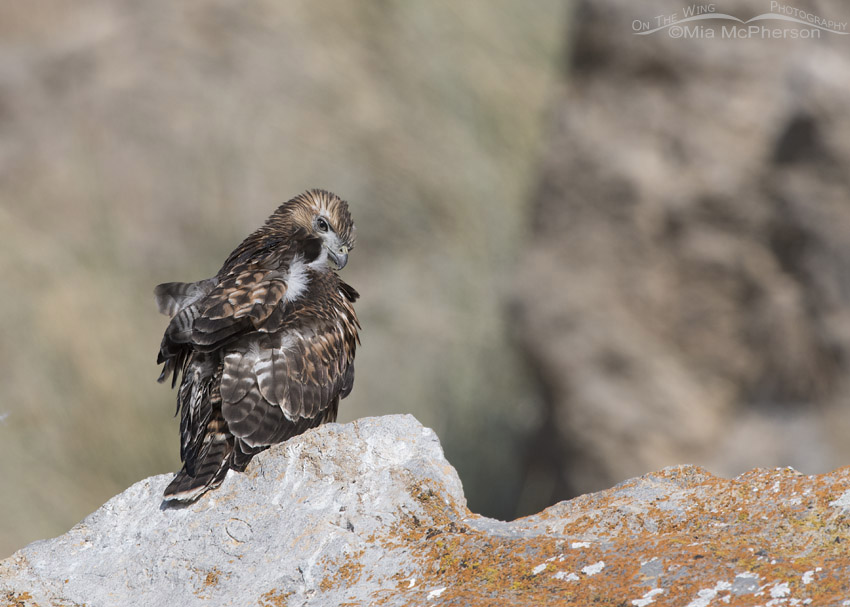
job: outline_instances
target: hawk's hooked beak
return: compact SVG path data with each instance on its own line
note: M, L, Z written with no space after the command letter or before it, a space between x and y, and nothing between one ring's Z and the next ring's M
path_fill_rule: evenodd
M328 256L336 270L342 269L347 264L348 256L348 247L343 245L335 250L329 247L328 250Z

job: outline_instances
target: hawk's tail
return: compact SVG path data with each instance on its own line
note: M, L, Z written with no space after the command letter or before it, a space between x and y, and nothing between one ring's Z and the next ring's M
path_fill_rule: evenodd
M192 501L198 498L204 493L219 486L223 480L230 466L232 448L232 438L223 433L211 433L204 437L204 446L190 471L185 464L164 491L164 500Z

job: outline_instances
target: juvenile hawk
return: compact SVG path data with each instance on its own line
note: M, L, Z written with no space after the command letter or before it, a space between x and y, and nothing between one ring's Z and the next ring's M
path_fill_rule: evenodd
M164 283L154 289L159 311L172 317L162 341L157 362L164 364L159 382L171 375L173 388L182 372L176 405L181 415L181 460L185 463L165 491L165 499L191 501L221 483L228 469L243 470L254 455L271 446L337 417L339 400L349 394L353 386L355 349L359 342L358 321L353 306L359 294L334 272L345 266L354 241L354 227L346 202L328 191L310 190L281 205L261 228L246 238L229 256L215 277L191 283Z

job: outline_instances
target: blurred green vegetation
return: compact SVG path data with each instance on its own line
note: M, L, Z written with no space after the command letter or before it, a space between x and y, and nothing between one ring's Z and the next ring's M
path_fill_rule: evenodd
M343 276L364 295L358 307L363 327L354 392L341 409L341 422L368 415L410 412L439 433L451 462L459 469L472 510L506 519L515 516L522 483L518 449L538 420L538 403L508 336L504 306L525 226L526 203L536 172L546 105L553 91L569 7L561 1L384 2L273 2L113 3L100 0L5 2L0 5L0 256L5 296L0 301L0 479L0 557L38 538L59 534L136 480L179 467L175 393L157 383L156 350L167 319L156 314L151 288L160 282L212 276L228 252L281 202L309 187L329 188L350 201L359 241Z

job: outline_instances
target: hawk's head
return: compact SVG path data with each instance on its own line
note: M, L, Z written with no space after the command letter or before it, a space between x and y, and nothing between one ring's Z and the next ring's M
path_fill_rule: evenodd
M348 203L329 191L314 189L299 195L280 206L268 220L268 227L292 233L299 232L305 236L308 242L318 244L316 260L321 263L325 258L334 269L341 269L346 265L349 252L354 247L355 229L348 208Z

